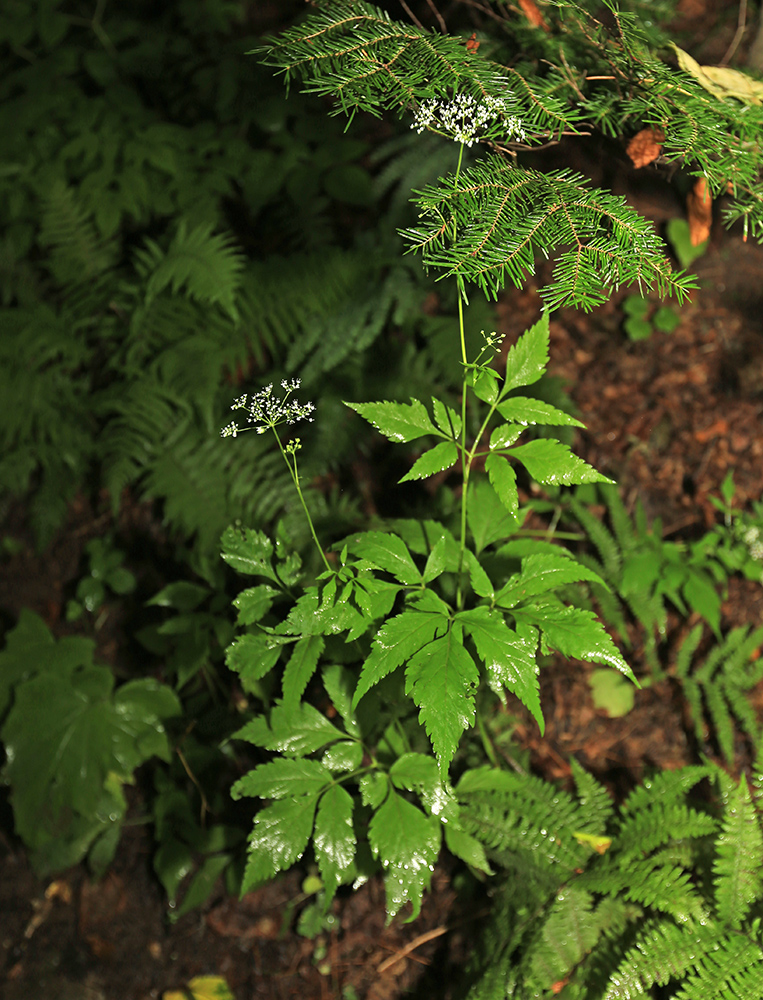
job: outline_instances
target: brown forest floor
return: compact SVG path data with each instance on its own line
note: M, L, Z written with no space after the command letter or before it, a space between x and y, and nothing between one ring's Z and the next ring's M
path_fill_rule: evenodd
M383 888L378 879L336 901L334 930L313 942L294 933L295 905L300 901L300 874L292 873L239 902L217 891L204 908L169 925L162 893L151 873L151 833L141 825L126 828L114 866L102 882L93 885L81 866L53 881L36 879L18 845L3 830L12 828L8 811L0 812L0 985L0 994L13 1000L150 1000L200 974L224 975L237 1000L301 998L305 1000L392 1000L403 995L446 999L480 913L461 912L447 866L438 867L420 916L409 924L399 918L385 928ZM553 319L550 374L562 377L587 429L576 442L576 453L618 481L630 509L639 497L651 518L659 516L671 537L690 538L702 533L716 516L708 500L733 468L739 506L763 493L763 249L719 228L714 231L709 250L692 268L701 281L675 332L633 344L622 333L618 300L589 315L564 310ZM586 679L588 666L565 663L548 667L542 676L546 734L541 740L533 723L521 720L514 733L540 775L565 781L571 755L616 786L627 788L650 766L674 768L695 759L680 705L666 682L638 692L633 711L615 720L594 709ZM72 510L70 524L42 557L29 548L0 565L0 612L11 622L23 605L35 609L51 623L60 616L64 589L75 579L83 542L103 530L85 504ZM763 586L733 579L723 609L723 628L763 622ZM532 289L508 296L499 306L500 329L512 339L537 318L538 296ZM670 199L634 204L659 221L677 210ZM150 511L142 507L125 515L149 528ZM98 652L117 661L123 652L113 647ZM707 16L708 5L694 4Z

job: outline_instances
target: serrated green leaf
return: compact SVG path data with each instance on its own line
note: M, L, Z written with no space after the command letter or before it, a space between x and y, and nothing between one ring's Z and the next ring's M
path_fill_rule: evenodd
M449 784L443 782L435 759L428 755L412 752L404 754L396 760L390 769L389 775L394 785L398 788L416 792L429 813L440 818L444 822L449 822L457 817L457 804Z
M318 795L303 795L295 798L280 799L258 812L250 841L250 851L241 886L242 895L270 881L276 874L289 868L304 853L312 832Z
M230 526L222 535L222 558L238 572L253 575L263 576L278 584L279 582L271 564L274 549L273 544L265 534L251 529L238 529Z
M477 555L487 546L499 540L507 538L517 530L519 523L505 508L491 484L485 478L477 478L470 482L468 492L467 521L475 543Z
M253 685L270 671L279 660L283 646L290 641L288 637L275 636L264 631L240 636L227 648L225 658L228 668L239 674L243 688L248 692L258 690Z
M233 602L238 612L237 621L240 626L250 625L255 623L265 616L272 606L273 602L279 592L268 584L264 584L243 590Z
M540 320L524 333L515 344L509 349L506 361L506 374L501 393L501 399L513 388L532 384L539 380L544 373L549 360L549 314L545 311Z
M567 446L554 439L546 438L536 440L512 448L510 452L511 456L518 459L526 468L531 476L539 483L555 485L567 485L596 482L612 483L613 481L604 476L587 463L573 454Z
M317 795L334 781L332 775L320 762L312 760L279 758L256 767L234 783L230 792L232 799L238 799L244 796L278 799L302 795Z
M501 502L511 516L514 521L518 521L519 513L519 505L516 481L516 475L510 463L504 457L491 453L486 457L485 466L491 484Z
M329 903L355 859L356 839L352 821L353 807L353 799L345 789L335 784L324 793L320 801L315 821L314 840L315 853L323 881L326 894Z
M405 662L447 629L448 619L441 613L411 609L407 610L387 621L379 631L374 641L371 653L364 663L353 700L354 708L366 692L383 678Z
M527 556L523 559L521 573L508 581L496 594L496 604L509 609L529 597L548 592L569 583L582 581L595 582L607 589L607 585L597 573L567 556L554 554L538 553Z
M425 583L430 583L444 572L447 564L447 542L445 538L441 538L436 544L429 554L423 573L422 578Z
M344 631L353 630L363 626L362 616L348 601L338 601L334 603L330 588L331 580L321 595L315 587L310 587L300 596L284 621L277 625L274 631L280 635L304 636L319 635L335 635Z
M375 531L368 531L351 537L345 541L349 552L371 563L378 568L386 571L406 585L413 586L422 584L422 576L402 538L398 534Z
M454 755L463 731L474 723L474 693L480 676L473 660L463 645L461 628L452 627L443 635L427 644L411 657L406 670L406 694L410 695L420 710L419 721L423 723L429 736L443 777L447 774L449 764Z
M496 451L510 447L516 442L523 432L525 428L515 423L511 424L507 423L495 427L491 433L489 446L492 451Z
M270 750L277 750L290 756L303 756L322 748L328 744L345 738L345 734L338 729L315 708L307 703L298 703L292 707L279 702L274 706L266 723L263 716L252 720L234 734L234 738L243 739Z
M345 405L352 409L364 418L389 439L396 442L407 442L428 434L441 435L432 422L426 409L420 401L412 399L410 404L386 401L367 403L353 403L345 402Z
M630 668L593 612L580 608L543 605L512 609L512 614L517 620L536 627L541 633L544 646L555 649L567 656L590 662L603 662L620 671L639 686Z
M312 635L301 638L295 645L291 656L285 667L282 684L284 705L289 705L299 701L309 681L317 668L318 662L325 645L323 636Z
M457 462L458 452L456 444L451 441L444 441L425 452L418 458L407 474L400 479L398 483L426 478L453 466Z
M433 408L435 423L443 433L452 438L458 438L462 425L460 415L452 408L445 405L436 397L432 397Z
M543 734L544 722L540 706L538 668L536 660L537 636L534 629L529 630L522 636L508 626L498 610L481 607L459 613L457 618L474 641L478 654L486 669L489 684L492 690L502 697L503 687L514 693L531 712L536 720Z
M352 706L352 697L356 681L356 674L340 664L331 664L323 667L322 676L325 689L332 703L343 720L348 733L354 736L359 736L359 728Z
M464 563L468 570L472 587L477 596L493 598L494 592L493 584L476 556L470 549L466 549L464 553Z
M361 765L363 758L363 745L356 741L342 741L333 744L325 750L322 759L322 765L332 772L346 772L355 770Z
M390 784L389 780L386 774L378 771L373 771L361 775L358 780L358 784L363 804L377 810L389 792Z
M583 423L567 413L547 403L530 397L515 396L501 402L497 407L498 412L508 421L514 424L530 425L569 426L584 427Z
M428 818L415 806L391 790L385 801L375 813L369 825L368 836L374 856L380 860L385 872L387 911L390 917L394 916L407 901L413 904L412 920L420 911L423 892L430 884L432 870L439 853L441 838L441 825L435 817Z

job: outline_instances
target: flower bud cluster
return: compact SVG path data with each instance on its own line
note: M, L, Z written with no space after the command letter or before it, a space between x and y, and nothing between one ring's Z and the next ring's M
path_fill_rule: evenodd
M488 95L479 100L468 94L458 93L452 99L434 98L424 100L414 113L413 127L419 133L427 129L443 134L470 147L478 137L523 141L526 137L520 119L511 113L509 100Z
M301 383L299 379L284 380L280 383L284 393L283 397L274 396L272 383L266 386L255 395L242 394L231 406L232 410L242 409L248 411L247 420L253 427L241 427L234 421L224 427L221 432L222 437L234 437L246 430L255 430L259 435L281 424L292 424L302 420L313 420L312 414L315 408L312 402L302 403L295 399L289 399L292 393L298 389Z

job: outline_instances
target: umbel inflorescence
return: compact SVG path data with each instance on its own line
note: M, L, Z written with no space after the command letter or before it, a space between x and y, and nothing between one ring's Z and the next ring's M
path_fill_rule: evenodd
M433 98L423 101L415 111L411 127L419 133L428 129L470 147L477 138L512 140L524 141L526 137L520 119L512 112L509 98L498 98L488 95L479 100L465 93L458 93L451 99Z
M282 398L273 395L273 383L269 384L257 393L252 395L244 394L234 401L231 406L232 410L242 409L248 411L247 420L251 427L239 427L236 421L232 421L221 430L221 437L235 437L246 430L254 430L259 434L266 433L268 429L273 429L282 424L292 424L302 420L313 420L312 414L315 408L312 402L301 403L297 400L288 398L300 387L301 379L288 380L284 379L280 384L285 393Z

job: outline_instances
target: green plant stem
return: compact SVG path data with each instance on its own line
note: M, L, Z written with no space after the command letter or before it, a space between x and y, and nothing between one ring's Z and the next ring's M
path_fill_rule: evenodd
M312 537L319 552L322 560L327 570L332 573L332 569L319 542L309 510L307 506L301 489L297 464L296 454L293 452L287 453L283 447L278 434L274 426L270 429L272 429L282 455L287 465L309 526Z

